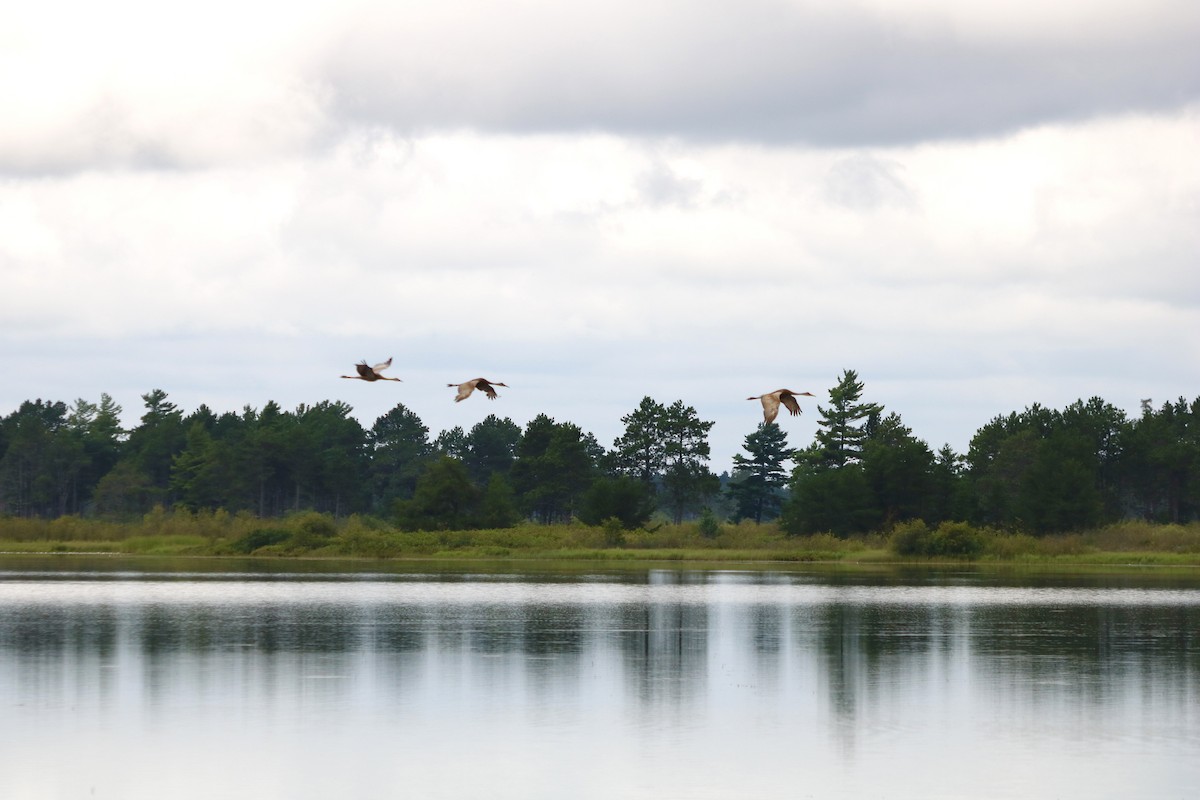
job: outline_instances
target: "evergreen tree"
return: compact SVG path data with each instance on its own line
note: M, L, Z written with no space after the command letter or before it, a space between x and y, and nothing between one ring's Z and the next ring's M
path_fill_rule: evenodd
M930 494L930 509L925 521L932 524L944 521L965 521L973 517L972 505L969 496L969 486L964 473L964 458L956 454L947 443L937 452L931 475Z
M1128 505L1144 518L1164 522L1184 522L1200 517L1200 396L1190 404L1182 397L1176 401L1164 403L1157 411L1146 406L1140 419L1130 425L1124 437L1122 474Z
M1122 412L1095 398L1086 403L1079 401L1061 413L1035 404L1020 412L993 419L973 436L967 458L968 474L974 490L974 521L1039 533L1067 531L1119 518L1121 504L1119 463L1128 427Z
M19 409L4 420L6 447L0 460L0 506L19 516L54 516L66 513L70 505L77 479L86 463L86 456L80 437L67 427L67 406L61 402L38 401L24 402Z
M557 423L547 415L542 414L529 422L516 450L517 457L510 472L513 486L526 513L545 523L569 520L576 510L581 496L595 478L596 464L593 454L595 439L571 423Z
M350 416L351 406L341 402L322 401L312 406L303 404L298 407L289 426L291 433L284 441L284 454L292 487L294 509L309 508L316 511L339 515L365 509L368 505L367 476L367 435L357 420Z
M483 493L479 515L479 524L485 528L506 528L514 525L522 518L517 506L516 496L506 473L497 471L491 473Z
M655 509L654 499L650 489L644 482L628 475L599 477L583 496L579 513L580 521L593 526L602 524L609 519L617 519L625 529L633 529L646 525Z
M214 438L201 420L194 420L188 428L185 447L174 459L170 483L170 488L177 504L193 511L202 509L231 508L236 509L245 507L246 503L241 481L233 473L234 467L227 444Z
M398 525L407 530L460 530L476 527L481 500L481 492L475 487L461 462L447 456L442 456L430 462L418 480L412 499L396 501Z
M863 467L864 448L870 437L880 431L882 408L879 404L860 402L864 386L854 370L846 369L837 385L829 391L830 407L817 407L822 416L814 443L796 455L797 467L793 472L790 498L784 508L782 523L789 533L812 533L828 531L840 535L865 532L880 521L880 512Z
M760 423L755 431L745 437L743 448L750 456L744 456L739 453L733 456L734 468L728 490L736 502L735 519L747 518L759 522L775 518L782 503L782 493L789 476L783 464L793 457L793 451L788 447L786 434L777 423Z
M184 424L182 411L174 404L167 400L167 393L158 388L142 396L146 410L140 419L140 425L131 431L125 448L135 470L143 475L151 488L150 502L170 506L173 499L169 491L171 472L175 456L182 451L186 443L187 429Z
M665 429L667 410L663 405L646 395L634 411L620 418L625 427L625 433L614 441L612 458L617 473L634 476L652 489L663 473L667 462Z
M453 428L440 432L433 442L433 449L435 453L462 461L468 456L469 446L466 434L461 426L454 426Z
M934 460L933 454L924 442L915 438L899 416L893 413L882 419L863 446L861 462L865 479L871 489L874 507L880 510L882 517L877 522L878 527L887 528L899 521L930 517Z
M122 459L99 481L93 494L95 511L101 516L121 519L140 516L150 509L159 493L146 476L131 459Z
M120 414L122 410L107 393L102 393L98 404L91 403L81 398L76 400L68 416L67 425L71 432L82 444L83 453L80 472L73 484L72 510L76 513L83 510L90 501L97 483L116 463L120 455L122 432L120 425Z
M275 401L268 401L259 413L246 407L242 416L246 434L238 449L238 458L247 477L247 488L254 492L252 506L260 516L276 516L284 513L293 506L292 500L297 482L294 476L296 464L291 457L292 451L291 441L299 424L294 414L284 411Z
M854 370L847 369L843 373L838 385L829 391L831 405L827 408L818 405L818 411L822 414L816 439L820 446L820 464L826 468L839 468L859 461L873 420L877 421L883 409L878 404L860 402L864 386Z
M700 505L719 490L719 481L708 467L710 448L707 436L715 422L700 420L695 409L678 399L663 413L662 433L664 441L665 470L663 477L663 504L678 525L687 513L699 510Z
M871 505L872 494L861 465L857 463L850 463L839 469L813 470L810 465L802 463L794 472L791 497L785 505L780 520L782 528L790 534L810 534L827 532L839 536L866 533L877 525L880 515L879 511Z
M370 462L369 470L374 508L388 508L395 499L409 499L413 494L419 477L426 467L432 451L428 436L430 432L417 415L402 404L398 405L376 420L368 435Z
M493 414L476 424L466 436L464 463L472 477L479 485L486 485L492 475L498 473L507 474L513 464L517 444L521 437L521 428L510 419L506 418L502 420Z

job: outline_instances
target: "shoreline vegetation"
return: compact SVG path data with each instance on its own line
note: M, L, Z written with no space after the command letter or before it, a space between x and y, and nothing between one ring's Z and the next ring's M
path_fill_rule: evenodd
M740 564L801 562L867 565L917 563L1200 567L1200 523L1168 524L1127 521L1069 534L1033 536L955 522L931 526L919 520L902 523L885 533L843 538L825 533L805 536L786 535L775 523L665 523L627 531L613 520L603 525L526 523L511 528L476 530L405 531L375 517L356 515L340 518L318 512L301 512L280 518L260 518L247 513L168 511L159 506L135 521L113 521L68 516L51 519L0 517L0 554L91 554L304 559L595 561L621 563L662 561Z

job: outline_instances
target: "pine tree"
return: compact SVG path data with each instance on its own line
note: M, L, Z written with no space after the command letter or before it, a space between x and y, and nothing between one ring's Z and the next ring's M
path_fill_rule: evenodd
M376 508L388 508L395 499L406 499L412 496L418 479L425 468L430 457L431 447L428 436L429 431L417 415L402 404L397 404L391 411L377 419L369 432L370 471L373 496L373 503Z
M466 453L463 458L464 463L474 480L481 486L486 485L494 474L507 474L511 468L515 455L515 449L521 437L521 428L509 418L500 419L493 413L474 426L466 436Z
M642 399L637 409L621 418L621 422L626 426L625 433L614 441L612 457L617 472L635 477L652 488L663 472L666 461L663 427L666 408L648 396Z
M685 514L694 510L708 497L719 492L719 480L708 467L710 448L707 436L715 422L700 420L694 407L684 405L680 399L664 410L661 427L665 465L663 477L663 505L670 511L675 522L680 523Z
M823 415L818 424L821 429L815 434L819 448L819 467L836 469L861 460L863 446L873 426L877 424L883 408L878 404L860 402L864 386L854 370L846 369L843 374L839 384L829 391L831 406L827 409L818 405L818 411Z
M760 423L755 432L747 435L743 447L749 453L749 457L738 454L733 455L734 471L729 489L737 504L736 517L752 519L757 522L776 517L782 501L780 493L786 485L789 476L783 464L795 454L787 445L787 435L777 423Z

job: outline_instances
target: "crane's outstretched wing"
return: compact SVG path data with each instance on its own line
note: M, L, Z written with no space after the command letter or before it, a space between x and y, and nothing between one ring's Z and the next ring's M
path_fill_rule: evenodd
M764 422L768 424L772 423L776 418L779 410L780 400L777 393L762 395L761 400L764 412Z
M784 392L780 394L780 400L790 413L792 415L800 415L802 412L795 395L790 392Z

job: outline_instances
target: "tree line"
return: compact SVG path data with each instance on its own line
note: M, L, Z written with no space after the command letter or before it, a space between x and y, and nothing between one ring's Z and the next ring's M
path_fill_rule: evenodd
M960 521L1040 535L1091 527L1126 518L1185 523L1200 516L1200 398L1143 406L1137 419L1097 397L1055 411L1038 405L991 420L977 431L964 455L946 446L935 452L906 426L899 415L863 399L864 385L854 370L845 370L818 412L818 432L806 447L792 448L778 424L760 424L747 436L729 471L716 475L711 468L708 435L713 425L680 399L667 405L648 397L621 419L625 431L607 448L575 424L540 414L523 427L492 414L467 431L457 426L433 436L417 415L400 403L366 430L345 403L325 401L284 411L277 403L218 414L204 406L185 414L159 388L142 396L144 411L137 425L123 430L120 407L106 393L96 402L27 401L0 421L0 515L47 518L69 515L130 519L155 508L220 509L272 518L305 509L340 516L354 513L381 516L408 530L499 528L524 520L646 527L654 517L673 522L697 518L710 528L725 520L775 521L791 534L828 532L843 536L890 529L902 521Z

